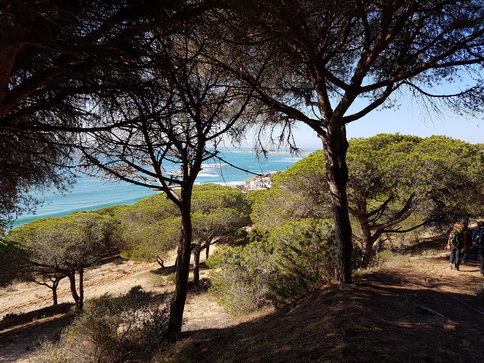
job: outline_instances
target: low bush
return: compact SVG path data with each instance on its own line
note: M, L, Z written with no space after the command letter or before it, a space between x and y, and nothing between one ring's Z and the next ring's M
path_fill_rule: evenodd
M107 363L116 362L149 361L162 342L169 316L165 310L159 308L159 304L147 293L142 291L140 287L135 287L125 296L114 298L107 295L87 302L83 313L76 318L72 325L63 330L59 343L44 343L35 362L57 363L66 362L103 362Z
M211 268L210 277L212 286L208 289L222 307L229 313L233 315L242 315L258 309L268 303L266 296L267 292L269 276L272 270L270 258L270 254L262 243L255 242L244 246L232 247L222 247L216 250L212 256L207 260L207 265Z
M210 290L220 305L224 307L226 311L234 315L246 314L267 305L281 305L308 294L331 280L334 274L335 264L335 251L333 235L333 229L328 221L315 219L307 219L287 223L271 232L268 239L264 238L262 242L254 242L244 246L219 248L209 259L207 263L212 270L210 274L212 286Z
M478 283L476 292L476 296L480 299L484 300L484 282L480 282L482 283Z
M390 250L383 250L375 255L372 259L371 262L371 266L379 267L390 261L394 256L394 253Z
M410 253L400 253L389 250L384 250L375 255L376 256L372 259L371 266L375 267L379 267L383 266L390 267L403 266L409 263L411 255Z
M273 249L272 259L273 269L269 282L269 299L276 305L282 305L293 300L307 295L316 289L331 281L334 275L335 267L335 253L334 232L331 221L309 218L290 222L276 229L270 233L269 242Z

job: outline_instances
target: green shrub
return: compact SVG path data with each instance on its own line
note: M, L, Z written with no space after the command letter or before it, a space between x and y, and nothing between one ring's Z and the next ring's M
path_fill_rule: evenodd
M363 266L364 251L361 246L361 245L357 243L353 243L352 262L352 271L356 271L362 268Z
M309 218L290 222L276 229L270 233L269 242L273 250L272 262L273 270L269 280L270 300L277 305L282 304L306 295L330 281L334 277L335 263L335 254L334 231L330 221Z
M168 321L166 311L158 307L159 303L155 301L148 293L142 291L140 287L135 287L125 296L114 298L106 295L100 298L87 302L83 313L76 318L72 325L63 330L59 343L45 343L35 360L37 362L60 363L65 362L106 362L149 361L150 357L160 348Z
M433 250L425 250L421 253L421 257L438 257L438 255L437 251Z
M176 282L176 273L172 273L167 275L166 274L165 278L168 283L175 284Z
M234 233L232 237L231 244L235 246L240 245L246 245L255 242L260 242L264 243L267 239L267 233L262 232L255 228L246 229L242 228Z
M375 267L379 267L383 266L390 267L403 266L409 263L411 254L407 253L403 254L389 250L384 250L375 255L375 256L370 264Z
M331 280L334 274L335 264L335 251L333 233L333 229L327 220L305 219L288 223L271 232L268 239L264 238L262 242L254 242L244 246L219 248L206 262L211 269L210 275L212 286L210 290L220 305L233 315L239 315L248 313L268 304L283 304L308 294Z
M393 252L390 250L383 250L375 255L372 260L372 263L370 263L374 266L381 266L386 263L390 261L394 256Z
M484 282L480 282L482 283L478 283L477 288L476 295L479 299L483 299L484 301Z
M207 261L207 265L211 268L210 277L212 286L209 290L220 305L224 307L227 312L233 315L242 315L258 309L268 303L266 298L268 281L271 270L270 254L262 243L255 242L244 246L232 247L224 247L217 249L214 253Z
M170 250L176 248L179 234L179 217L168 218L153 224L143 225L125 225L123 231L123 237L126 242L126 246L120 255L124 258L136 261L154 261L158 258L165 258Z

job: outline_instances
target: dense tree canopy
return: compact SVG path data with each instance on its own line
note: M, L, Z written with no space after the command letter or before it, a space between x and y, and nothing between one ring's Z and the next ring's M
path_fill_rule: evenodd
M368 264L373 244L388 233L402 233L423 226L448 226L459 220L465 220L470 217L480 217L484 212L484 182L482 178L482 165L484 165L484 154L477 146L446 137L438 136L423 139L415 136L381 134L374 137L350 140L347 158L349 171L348 196L350 213L353 218L354 235L364 252L364 265ZM275 176L273 188L262 201L254 205L253 219L258 227L267 230L269 226L270 217L280 211L284 211L280 220L276 218L274 226L281 225L292 219L300 219L308 216L320 218L329 215L329 196L323 180L327 177L323 167L324 151L319 151L298 162L286 171ZM292 201L303 200L296 204Z
M54 281L58 278L66 276L70 279L71 292L78 309L82 310L84 296L83 281L84 269L105 258L115 255L122 248L122 243L117 232L118 224L113 218L92 212L79 212L63 217L38 219L12 230L6 237L7 241L20 245L26 254L28 269L34 278L44 279L53 277ZM80 275L79 280L76 284L76 274Z
M180 229L181 221L180 212L163 193L145 198L131 206L116 207L111 213L121 222L123 237L127 244L127 248L123 256L133 259L156 260L164 267L164 259L167 253L176 247L180 239ZM198 286L200 255L202 251L206 250L207 256L211 245L220 240L226 242L230 241L237 230L251 223L249 216L250 210L250 203L239 189L215 184L194 185L192 199L191 214L193 229L193 238L190 249L194 257L193 268L194 284Z
M35 197L48 190L56 189L59 193L65 191L73 180L72 175L69 171L60 167L70 164L69 148L59 146L55 136L42 132L8 132L0 129L0 147L2 151L0 155L0 226L7 227L10 220L14 219L23 212L32 212L38 204L42 202L41 198Z
M163 261L168 251L173 250L177 245L179 238L180 222L179 217L180 211L171 201L167 199L165 194L159 193L142 199L132 205L110 207L97 211L100 213L106 213L112 216L119 221L123 240L125 241L125 245L121 255L126 258L136 260L157 261L163 265Z
M251 218L256 228L261 232L266 233L287 223L291 220L298 220L308 218L314 218L321 219L330 218L331 214L331 208L324 177L325 171L324 164L321 164L321 158L314 158L312 153L308 157L304 158L304 162L298 162L283 172L279 172L272 176L273 183L270 190L257 191L249 193L249 197L253 200Z
M89 97L106 96L120 88L122 80L131 81L128 73L121 75L114 72L113 63L119 60L133 49L130 45L139 34L150 29L161 28L202 13L211 6L203 1L196 3L180 1L102 1L94 0L82 1L70 0L33 2L29 1L6 0L2 4L0 23L2 34L0 40L0 130L78 131L94 125L83 125L92 107L85 107Z
M0 264L2 267L0 271L0 287L4 287L12 283L13 280L19 277L23 272L23 263L22 263L25 259L24 251L20 245L14 242L5 240L2 232L0 235Z
M256 87L258 99L267 106L266 111L285 121L284 133L296 122L303 122L313 129L322 142L325 154L326 179L330 193L338 255L337 280L343 282L351 282L352 236L346 189L348 178L346 159L347 148L346 125L360 119L381 107L393 107L403 93L421 101L428 112L436 113L447 107L460 113L478 114L482 109L482 51L484 30L482 18L483 6L481 1L415 0L368 1L364 0L322 1L318 0L294 1L255 0L226 2L227 10L216 14L222 20L218 35L228 40L227 45L235 55L227 62L225 58L219 61L237 77ZM437 92L442 84L451 84L465 75L472 82L466 90L457 90L452 95Z
M70 178L58 176L62 168L71 164L71 146L78 144L76 133L87 130L108 129L113 126L100 117L93 105L101 100L114 94L121 88L129 88L137 85L138 79L132 79L130 70L121 74L113 69L112 64L129 63L131 69L138 67L126 57L133 50L131 43L139 34L150 29L159 28L194 17L212 6L211 2L159 1L100 1L96 0L80 1L62 0L32 1L4 0L0 6L0 148L9 152L0 153L0 220L6 221L22 211L34 209L38 200L31 195L32 190L63 189Z
M3 150L9 151L0 155L0 171L1 201L0 218L5 220L26 209L34 209L36 200L28 195L32 188L62 187L65 178L59 176L59 167L70 164L70 146L76 140L67 131L81 127L84 121L86 98L88 84L93 92L96 81L91 72L93 68L93 55L102 51L103 47L99 40L109 33L110 26L106 27L102 20L115 19L116 10L109 13L98 1L85 1L86 7L79 1L48 1L38 2L16 1L3 1L0 16L0 141Z
M484 186L482 178L482 166L484 162L484 156L478 148L465 142L444 137L435 136L423 139L411 136L393 135L379 135L369 139L351 140L348 155L348 163L350 171L349 191L350 197L350 212L359 222L359 238L365 250L366 264L371 253L371 247L384 233L408 231L423 225L449 226L457 221L480 216L484 211L482 207L484 199Z

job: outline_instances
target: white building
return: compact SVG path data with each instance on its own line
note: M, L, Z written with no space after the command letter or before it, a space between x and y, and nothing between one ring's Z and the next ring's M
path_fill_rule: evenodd
M253 190L264 189L268 189L271 187L272 183L270 176L265 175L263 176L258 176L251 180L248 184L247 190L249 191Z

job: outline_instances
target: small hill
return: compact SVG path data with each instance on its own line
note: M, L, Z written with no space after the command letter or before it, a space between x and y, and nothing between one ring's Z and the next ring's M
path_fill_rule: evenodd
M450 271L443 239L424 241L411 250L395 254L380 266L357 274L351 286L323 286L312 295L280 310L273 310L236 319L228 317L207 293L198 291L190 293L185 314L186 320L180 342L169 348L158 362L298 362L484 362L484 298L475 295L478 290L484 291L484 280L480 274L477 261L471 261L459 271ZM5 362L27 362L41 335L56 338L61 327L70 321L58 311L52 317L43 309L36 319L31 319L30 313L20 314L13 320L6 319L0 323L0 361ZM109 288L109 271L117 272L116 277L122 282L117 268L132 268L139 273L140 266L118 265L97 270ZM125 273L131 283L142 284L146 290L153 286L153 275L143 280L144 275ZM97 291L102 291L102 285L96 285ZM91 277L93 285L96 275Z
M446 240L426 241L410 254L395 256L379 268L367 271L356 277L353 286L325 286L306 299L280 310L228 328L186 332L178 347L177 355L185 356L188 362L388 362L484 362L484 298L475 296L479 285L484 291L484 279L480 276L478 262L472 260L458 271L449 270L448 253L442 249Z

